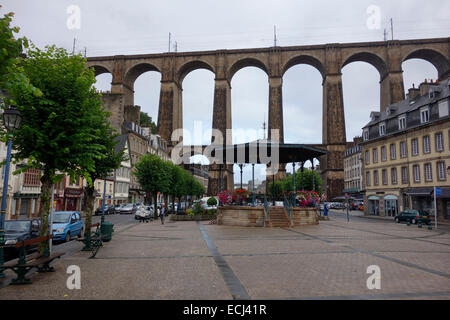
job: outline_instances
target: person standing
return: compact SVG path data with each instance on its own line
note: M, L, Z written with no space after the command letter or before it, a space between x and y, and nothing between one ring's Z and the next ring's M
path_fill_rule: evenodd
M165 207L165 204L162 204L161 209L160 217L161 219L161 223L164 224Z

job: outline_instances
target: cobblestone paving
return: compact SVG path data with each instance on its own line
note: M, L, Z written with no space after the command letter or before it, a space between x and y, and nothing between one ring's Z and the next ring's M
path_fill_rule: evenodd
M115 233L111 242L105 244L95 259L88 259L89 253L75 250L54 263L57 272L45 274L31 273L33 284L25 286L4 285L0 290L0 299L227 299L238 298L261 299L450 299L450 233L440 230L430 230L413 226L362 219L348 221L333 218L329 221L321 221L319 225L290 228L251 228L210 225L206 222L167 222L162 226L159 221L146 224L133 223ZM81 270L81 290L70 290L65 286L68 276L66 272L68 265L78 265ZM381 289L369 290L366 285L369 265L378 265L381 271ZM13 272L6 270L7 279L11 279ZM81 248L81 243L76 243L71 246Z

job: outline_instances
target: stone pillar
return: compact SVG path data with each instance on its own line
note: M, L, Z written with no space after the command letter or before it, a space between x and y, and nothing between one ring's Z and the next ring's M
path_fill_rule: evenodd
M275 129L279 130L278 136L278 140L280 143L284 143L284 131L283 114L282 91L282 77L269 77L269 105L268 138L269 140L276 139L276 137L272 137L271 130ZM283 180L286 176L285 164L279 164L278 171L275 175L275 180Z
M322 175L324 186L323 190L326 190L327 199L341 195L344 185L343 155L346 145L346 138L345 123L341 73L325 75L323 86L323 134L322 136L323 144L327 146L328 154L320 158L322 171Z
M115 56L113 71L112 78L111 89L111 93L123 94L124 105L134 105L134 92L133 83L130 84L125 81L125 56Z
M398 102L405 99L403 77L403 71L392 71L383 76L380 81L380 111L383 112L388 105Z
M172 81L161 81L160 97L158 115L158 132L161 136L164 139L168 142L169 148L173 146L177 142L172 142L171 139L172 133L175 129L182 128L182 118L180 115L182 112L181 108L182 90L180 86L176 82Z
M231 118L231 87L229 81L226 79L215 79L215 86L213 108L212 128L221 132L222 136L222 143L229 145L232 145L231 127L232 129ZM208 188L207 195L216 195L219 191L219 183L220 175L219 166L216 164L212 164L209 169ZM222 169L223 186L223 190L228 190L232 191L234 189L233 164L228 164ZM220 143L220 141L213 141L213 136L211 143ZM225 163L225 153L224 155L221 163Z

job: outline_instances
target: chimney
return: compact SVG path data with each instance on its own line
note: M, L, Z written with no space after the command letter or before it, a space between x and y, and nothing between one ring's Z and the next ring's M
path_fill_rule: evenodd
M413 87L408 89L407 99L410 101L414 101L416 98L416 97L420 95L420 90L419 88L415 88L413 83Z
M431 86L435 85L434 84L427 81L427 79L425 79L425 81L419 85L420 95L421 96L427 95Z

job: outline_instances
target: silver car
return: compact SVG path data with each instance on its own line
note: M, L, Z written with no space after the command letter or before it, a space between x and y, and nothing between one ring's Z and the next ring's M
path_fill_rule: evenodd
M136 221L137 220L141 218L148 218L152 219L154 216L153 208L151 206L143 205L139 208L141 209L136 210L135 217Z

